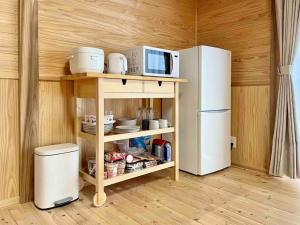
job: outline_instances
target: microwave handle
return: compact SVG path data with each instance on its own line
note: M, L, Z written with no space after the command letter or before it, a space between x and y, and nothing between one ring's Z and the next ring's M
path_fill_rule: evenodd
M170 61L171 59L170 64L170 75L172 75L173 69L173 67L174 57L172 53L171 54Z

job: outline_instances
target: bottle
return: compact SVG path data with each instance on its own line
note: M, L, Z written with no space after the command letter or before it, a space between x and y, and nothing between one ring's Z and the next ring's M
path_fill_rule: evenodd
M150 106L148 109L148 120L153 120L154 118L154 112L152 108Z
M142 125L143 115L143 108L140 107L140 109L139 107L136 113L137 121L137 125L140 126Z
M148 112L146 108L145 107L142 111L142 130L149 130L149 116Z
M172 148L169 142L167 142L164 146L164 162L171 162L171 158Z
M164 157L163 152L164 151L162 146L158 145L155 145L155 156L159 158L158 159L161 161L164 161Z

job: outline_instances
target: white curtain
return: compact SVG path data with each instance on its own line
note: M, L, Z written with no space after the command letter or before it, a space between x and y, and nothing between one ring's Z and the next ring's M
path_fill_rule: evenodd
M294 94L291 75L295 56L297 39L298 39L298 31L300 15L300 0L276 0L276 17L279 51L279 56L280 60L278 68L279 76L279 82L277 99L276 116L273 140L271 160L269 174L275 176L287 175L292 178L296 178L300 176L299 165L299 154L297 150L296 133L295 105L294 100Z

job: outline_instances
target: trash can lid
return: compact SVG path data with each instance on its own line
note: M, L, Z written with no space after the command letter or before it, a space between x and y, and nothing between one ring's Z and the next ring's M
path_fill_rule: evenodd
M47 156L61 154L77 151L79 150L79 146L76 144L69 143L66 143L62 144L52 145L40 147L35 148L35 153L36 155Z

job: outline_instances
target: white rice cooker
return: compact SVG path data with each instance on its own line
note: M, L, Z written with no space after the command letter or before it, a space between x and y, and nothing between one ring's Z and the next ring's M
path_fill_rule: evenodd
M78 47L80 48L75 48L70 51L69 61L70 65L70 69L72 74L91 72L99 73L103 73L104 69L104 52L103 50L99 48L85 47Z

